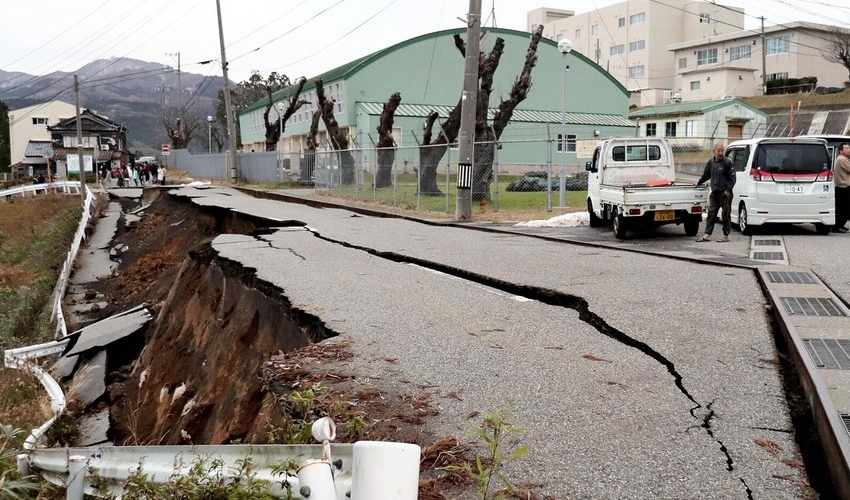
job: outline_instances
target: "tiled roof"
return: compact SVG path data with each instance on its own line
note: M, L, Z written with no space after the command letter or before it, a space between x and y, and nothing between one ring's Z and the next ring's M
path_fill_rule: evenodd
M633 122L619 115L566 112L566 122L570 124L635 127ZM393 116L418 117L425 117L432 111L436 111L442 120L448 117L454 106L442 105L400 104ZM560 124L562 120L562 113L554 111L514 110L510 121L515 122L550 123ZM369 102L359 102L358 107L370 115L380 115L383 110L383 103ZM488 110L488 119L491 120L498 109L492 108Z
M51 141L44 141L30 140L27 145L25 157L38 157L40 158L45 156L52 157L53 153L52 145Z

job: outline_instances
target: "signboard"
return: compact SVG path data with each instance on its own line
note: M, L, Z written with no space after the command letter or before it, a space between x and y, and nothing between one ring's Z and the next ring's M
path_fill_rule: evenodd
M67 173L80 173L79 162L79 158L78 154L71 154L66 157L67 167ZM88 154L83 156L84 166L86 172L92 172L94 171L93 167L92 154Z
M599 141L598 139L594 139L590 140L578 140L576 147L576 158L592 159L593 153Z
M167 144L162 144L162 155L165 156L169 156L170 154L170 146Z

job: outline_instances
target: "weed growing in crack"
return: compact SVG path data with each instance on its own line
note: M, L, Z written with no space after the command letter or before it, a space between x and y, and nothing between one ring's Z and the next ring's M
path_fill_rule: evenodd
M470 430L473 437L483 442L485 449L483 455L476 455L473 461L467 462L457 465L449 465L444 468L450 472L460 472L470 477L474 482L481 495L483 500L489 499L494 480L498 480L501 485L500 489L494 492L493 499L503 499L509 496L515 496L517 489L507 476L502 471L506 465L523 457L528 450L527 445L521 445L518 436L525 430L508 424L500 413L494 412L485 416L483 422L480 426L470 426Z

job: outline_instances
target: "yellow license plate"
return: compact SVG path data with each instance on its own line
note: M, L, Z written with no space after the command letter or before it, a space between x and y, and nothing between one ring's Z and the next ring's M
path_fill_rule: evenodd
M654 221L671 221L675 219L675 211L671 210L667 210L665 211L656 211L654 214Z

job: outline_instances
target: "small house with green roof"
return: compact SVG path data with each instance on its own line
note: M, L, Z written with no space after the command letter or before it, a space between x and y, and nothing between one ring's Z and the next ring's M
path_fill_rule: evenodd
M384 104L395 91L401 93L401 103L395 114L393 135L398 148L396 161L418 161L417 145L422 140L424 119L432 111L438 112L441 123L459 100L463 86L464 58L455 46L453 35L459 34L465 38L465 29L453 29L423 35L378 51L308 79L300 97L308 102L286 122L285 131L278 144L278 150L293 157L303 154L316 103L315 81L321 78L327 97L335 101L335 118L359 148L368 149L378 140L376 129ZM502 136L498 159L502 168L513 165L518 170L531 170L549 161L558 166L562 159L554 149L565 117L568 143L565 164L584 165L582 152L588 150L587 144L608 136L635 136L635 124L628 119L629 93L617 80L582 54L573 51L565 56L559 52L556 42L543 38L538 44L537 61L531 76L532 86L527 99L518 106ZM529 32L483 27L482 52L489 53L498 37L504 40L504 51L494 78L490 107L491 116L503 98L507 97L516 78L522 71L531 36ZM260 99L239 114L243 152L265 150L263 113L268 101ZM273 94L275 104L269 114L270 121L277 116L277 102L286 104L295 88L290 87ZM319 144L329 144L321 122L319 128ZM565 88L566 101L561 104Z
M681 102L675 102L643 108L630 113L629 118L637 124L640 136L659 136L668 138L675 149L682 151L710 150L713 142L721 141L726 143L743 138L757 137L765 134L768 115L764 112L737 98L727 98L712 100Z

